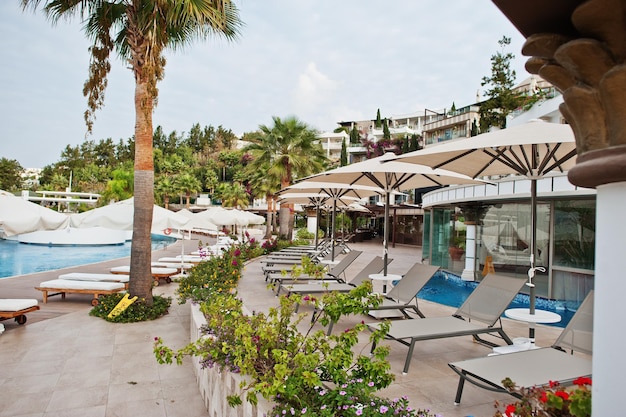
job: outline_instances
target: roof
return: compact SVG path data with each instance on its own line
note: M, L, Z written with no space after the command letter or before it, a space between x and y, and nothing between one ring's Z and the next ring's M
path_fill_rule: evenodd
M577 31L571 21L572 12L586 0L527 0L523 1L501 0L492 0L501 12L505 15L524 37L528 38L530 35L538 33L556 33L570 36L577 35Z

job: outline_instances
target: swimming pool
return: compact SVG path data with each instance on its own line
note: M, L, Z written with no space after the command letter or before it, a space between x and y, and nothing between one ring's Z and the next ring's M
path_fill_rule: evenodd
M457 308L461 306L464 301L478 284L477 282L464 281L458 276L442 271L438 271L428 282L418 294L418 298ZM562 302L540 298L536 298L536 308L553 312L558 314L562 317L561 322L549 325L559 327L565 327L576 311L577 305L568 305ZM525 294L518 294L513 301L509 308L529 308L529 296Z
M25 244L14 241L0 239L0 279L8 277L46 271L87 264L130 256L131 243L129 241L121 245L93 246L53 246ZM167 246L177 240L171 237L152 235L152 242L153 250Z

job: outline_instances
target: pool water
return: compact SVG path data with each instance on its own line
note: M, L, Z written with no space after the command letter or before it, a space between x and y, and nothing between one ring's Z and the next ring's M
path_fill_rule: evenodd
M93 246L52 246L25 244L14 241L0 239L0 279L8 277L52 270L126 257L130 256L131 242L129 241L121 245ZM167 246L177 240L171 237L152 235L152 246L153 250Z
M443 271L439 271L428 282L418 294L418 298L457 308L461 305L479 283L473 282L463 281L460 277ZM558 314L562 317L561 322L549 325L559 327L565 327L575 312L577 306L570 306L566 305L562 302L540 298L536 298L536 308L553 312ZM524 294L518 294L508 308L529 308L529 296Z

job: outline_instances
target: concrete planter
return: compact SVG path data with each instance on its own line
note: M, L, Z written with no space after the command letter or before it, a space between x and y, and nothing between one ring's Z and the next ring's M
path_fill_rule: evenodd
M234 408L229 406L227 402L227 396L242 392L239 388L240 383L244 380L245 376L238 374L227 372L221 372L216 368L201 369L201 366L197 358L192 358L194 368L199 388L200 394L204 402L209 415L213 417L240 417L244 416L257 417L262 417L267 416L272 408L271 404L263 398L259 398L258 405L255 406L243 400L243 404ZM206 323L205 318L198 304L190 303L191 308L190 333L190 341L197 341L201 336L200 327Z

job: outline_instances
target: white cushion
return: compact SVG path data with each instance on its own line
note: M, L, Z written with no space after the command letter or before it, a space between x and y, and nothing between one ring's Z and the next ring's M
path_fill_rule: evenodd
M13 312L23 310L38 305L38 299L0 299L0 311L9 311Z
M63 279L57 279L43 282L38 286L43 289L57 289L64 290L62 289L89 290L110 290L125 289L124 283L114 282L86 281L71 280Z
M71 273L59 275L59 279L67 280L86 281L111 282L129 282L129 276L125 275L90 273L86 273L74 272L76 273Z

